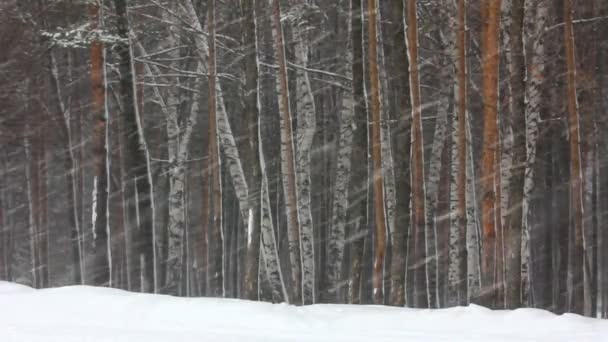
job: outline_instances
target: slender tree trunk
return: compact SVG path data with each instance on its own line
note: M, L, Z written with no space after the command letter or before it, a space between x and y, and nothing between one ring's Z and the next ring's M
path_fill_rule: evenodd
M248 136L248 148L249 162L247 182L249 186L249 207L247 227L247 257L244 284L245 299L258 300L258 283L260 256L261 222L261 198L262 194L261 181L259 126L258 62L256 10L257 4L256 0L241 0L240 4L243 21L241 25L243 45L247 48L243 62L243 67L245 71L245 80L243 85L243 99L245 112L247 116Z
M446 137L449 131L448 120L448 112L450 108L452 91L453 87L449 84L455 77L453 62L449 56L454 54L455 46L455 31L439 28L436 32L438 40L445 53L437 57L437 62L440 67L438 78L441 83L447 85L441 89L441 96L438 105L430 157L428 167L426 182L426 235L427 269L429 281L430 300L429 306L433 308L440 308L440 297L439 284L441 280L439 263L440 255L443 251L439 249L440 234L438 229L444 220L439 212L440 186L444 148L446 144ZM453 3L449 0L445 3L447 11L454 12L449 8ZM438 12L439 17L445 18L449 23L451 18Z
M523 0L512 0L511 13L506 14L511 16L510 26L508 30L510 37L510 71L511 102L513 137L513 144L512 148L513 164L508 199L508 207L509 211L505 235L506 239L505 244L507 250L506 267L507 274L505 283L506 293L506 307L510 309L521 307L521 272L522 208L524 193L524 174L526 162L526 143L525 82L526 72L525 67L523 29L525 9Z
M280 262L278 245L275 237L276 235L273 223L269 195L268 182L266 174L266 169L262 159L262 165L261 209L261 233L262 255L266 271L266 274L273 291L273 296L278 301L291 302L285 283L281 268Z
M112 152L111 173L113 176L110 185L110 203L111 207L109 207L112 231L114 234L111 240L112 244L113 265L119 268L119 274L113 278L120 281L114 284L118 287L127 290L131 290L130 281L130 246L125 221L124 179L124 170L122 156L122 133L121 120L117 118L110 120L111 140Z
M105 108L105 67L104 44L96 38L91 44L90 50L92 95L93 100L92 109L94 121L93 134L93 161L94 167L93 202L93 213L94 253L92 269L92 281L95 286L111 286L108 246L108 191L107 138L107 120ZM98 3L91 3L89 7L89 13L92 29L99 29L101 20L100 13L100 7Z
M332 222L329 234L327 266L328 276L327 284L330 302L340 303L343 284L343 266L346 234L347 216L350 204L349 194L352 169L353 131L355 108L354 92L346 90L342 94L342 99L340 115L340 133L338 141L338 149L334 193L332 208ZM352 43L349 39L344 59L346 63L345 72L347 77L352 78L353 58ZM348 36L352 36L352 25L355 12L351 4L348 21Z
M393 144L393 154L395 169L396 210L394 216L394 227L391 237L391 271L390 276L391 288L389 304L402 307L406 302L405 283L407 251L407 238L410 228L410 196L411 192L410 183L411 127L411 99L409 95L409 64L405 42L404 9L404 4L402 0L392 0L390 4L391 9L389 18L391 23L389 37L393 49L389 60L391 72L395 80L394 90L398 99L397 105L400 110L394 114L397 121L396 126L392 132Z
M377 14L378 8L376 0L368 0L368 35L369 49L368 54L370 85L371 87L371 100L372 148L373 174L373 191L374 199L375 251L373 267L373 299L375 304L382 304L384 299L383 294L383 283L384 261L386 246L386 224L384 194L384 186L382 162L381 139L380 101L378 67L377 26Z
M3 173L0 181L2 186L2 190L0 190L0 279L5 281L9 281L9 267L8 263L9 257L9 252L8 248L9 244L9 231L8 222L5 213L5 208L6 202L5 198L6 190L6 186L4 183L4 178L6 177L5 170L5 160L0 160L2 162L3 170L2 168Z
M28 231L27 236L27 241L29 248L28 260L29 272L31 275L31 286L34 288L38 288L38 274L37 269L38 265L36 249L37 243L36 225L37 207L36 201L37 199L37 181L33 166L35 165L35 158L30 135L30 125L26 123L23 141L25 153L26 163L25 167L27 208L28 217L27 226Z
M583 211L583 196L582 192L583 186L580 144L580 122L577 99L576 70L574 38L573 29L573 13L572 0L564 0L563 4L564 26L564 39L567 67L567 101L570 150L570 206L572 211L573 229L570 234L569 265L569 287L568 291L569 305L569 311L582 314L584 301L584 257L583 234L584 230Z
M527 75L527 80L525 84L525 130L526 152L523 187L522 211L521 260L521 297L522 304L527 304L530 283L529 279L530 259L529 242L531 214L529 209L534 189L534 173L536 161L536 149L539 132L538 123L540 119L540 113L542 102L542 87L545 76L545 39L543 34L548 18L548 5L542 1L526 1L524 13L527 27L532 26L531 30L524 35L525 42L524 47L529 44L530 59Z
M296 112L297 116L296 139L296 163L297 201L298 215L300 222L300 244L302 263L302 304L312 304L315 300L315 252L313 246L314 239L311 197L311 150L316 128L316 109L308 72L298 67L296 74ZM308 67L309 41L305 35L308 29L306 20L298 18L292 30L295 43L295 63L304 67ZM306 15L305 9L300 9L301 15Z
M49 54L50 63L49 67L51 76L50 82L56 96L56 101L57 107L55 111L55 115L58 122L61 133L63 149L64 169L64 174L66 186L66 198L68 217L68 223L71 228L70 237L72 250L73 270L73 282L76 284L84 284L84 268L83 241L77 207L78 191L77 181L75 177L76 167L76 160L73 151L74 144L70 124L70 113L66 107L63 100L56 59L51 51Z
M216 68L215 29L215 0L208 1L208 29L209 63L208 67L209 79L209 96L208 100L209 126L209 161L211 169L211 217L209 241L209 255L213 257L209 259L210 265L210 286L211 296L220 297L224 295L223 248L224 243L222 221L222 196L220 172L220 159L217 132L217 118L216 111L217 107L216 86L217 81Z
M136 104L134 81L134 69L129 37L129 26L126 0L114 0L117 18L116 20L118 36L122 39L113 47L119 57L120 87L120 99L123 111L121 116L123 121L124 132L124 149L123 158L126 176L125 184L127 204L128 229L133 230L135 252L134 265L130 268L133 273L131 277L134 282L134 290L146 292L156 292L158 288L155 243L155 231L153 193L149 154L144 135L141 117ZM139 279L144 280L140 285Z
M38 247L39 261L40 287L45 288L49 287L49 247L48 212L48 177L47 172L46 149L47 142L45 137L41 135L39 139L38 152L38 161L39 195L39 211L38 234ZM1 212L0 215L0 232L2 231L3 219ZM0 198L0 213L1 211L2 201ZM0 270L0 277L2 273Z
M467 290L467 261L468 255L466 246L467 236L466 190L467 184L467 136L466 132L467 90L466 43L466 0L458 0L454 22L456 34L456 46L453 57L456 67L456 87L455 98L457 117L453 120L454 126L452 156L452 210L455 214L451 224L449 250L448 294L451 304L458 305L466 305L468 301Z
M368 212L368 119L366 107L366 100L364 76L362 0L351 0L352 20L351 42L353 51L353 62L352 66L354 109L354 124L353 145L351 157L351 162L353 166L349 191L349 209L347 215L347 220L352 241L348 298L348 303L360 303L360 283L361 279L364 238L367 232Z
M279 110L281 114L280 120L281 130L281 170L286 206L286 211L288 224L289 246L293 291L292 298L293 304L302 304L302 260L300 250L300 222L297 201L297 190L295 170L295 163L294 146L292 128L292 119L288 86L287 70L283 32L281 25L281 14L279 0L272 0L272 17L274 44L277 63L279 64L279 73L277 76L277 90L279 94Z
M420 92L420 82L418 58L418 36L416 4L416 0L408 0L406 13L407 33L406 39L409 61L410 90L412 107L412 156L411 161L412 179L412 202L414 245L411 255L414 259L412 274L414 278L414 306L422 308L429 307L431 298L429 289L427 268L425 260L426 245L425 230L426 213L424 171L424 164L422 126L422 106Z
M498 112L497 108L498 100L499 35L500 9L500 0L491 0L484 2L482 11L483 25L482 63L483 83L483 97L484 117L483 142L481 172L482 204L483 248L482 267L482 298L484 305L493 306L496 294L494 278L495 262L496 217L495 213L496 195L495 170L497 157L498 139Z
M586 81L580 83L577 96L580 100L580 114L581 126L580 133L583 138L581 142L582 176L584 180L583 193L584 222L585 222L583 243L585 252L584 258L584 284L585 288L584 307L584 314L591 317L595 317L597 312L597 241L596 190L596 163L595 152L597 148L597 111L596 100L599 96L597 78L598 70L598 39L598 25L588 24L580 27L572 34L584 37L577 49L578 56L577 61L580 66L579 77ZM594 0L580 3L578 13L585 18L595 18L600 17L599 4Z

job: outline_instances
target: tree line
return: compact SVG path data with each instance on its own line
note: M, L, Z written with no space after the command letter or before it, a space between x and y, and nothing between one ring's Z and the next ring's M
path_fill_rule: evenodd
M134 291L185 296L233 297L295 304L346 303L438 308L475 303L494 308L534 307L601 317L608 316L608 232L604 223L608 202L608 149L607 104L608 3L601 0L332 0L39 0L26 2L7 0L0 9L0 146L0 278L41 288L73 284L108 286Z

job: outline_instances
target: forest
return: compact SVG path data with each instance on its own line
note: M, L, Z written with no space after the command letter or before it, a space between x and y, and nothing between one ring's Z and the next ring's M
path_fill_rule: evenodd
M40 288L80 284L186 297L224 297L303 305L318 303L378 304L422 308L442 308L476 303L493 309L529 307L608 318L608 200L608 0L1 0L0 9L0 279Z

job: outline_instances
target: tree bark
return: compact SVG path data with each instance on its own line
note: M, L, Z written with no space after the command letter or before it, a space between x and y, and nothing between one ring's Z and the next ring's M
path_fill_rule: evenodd
M288 224L289 248L290 255L293 292L291 301L295 304L302 304L302 259L300 250L301 246L300 237L300 221L297 200L298 195L296 182L294 144L293 140L292 123L292 119L288 86L287 65L286 61L283 31L281 25L281 14L279 0L272 0L272 19L275 55L279 68L279 72L277 76L277 91L279 95L279 105L281 133L281 170L286 207L286 212Z
M406 40L409 62L410 89L412 108L412 151L411 166L412 174L411 178L412 190L412 219L414 239L413 251L410 256L414 258L413 266L411 270L414 278L414 306L421 308L429 307L430 303L429 278L425 261L426 243L425 231L426 225L426 213L424 171L424 163L422 127L422 106L420 92L420 81L418 59L418 38L416 0L407 0L407 7L406 29L407 33Z
M57 64L54 54L50 51L49 56L50 82L56 97L56 101L57 107L54 112L57 122L58 120L62 140L64 164L64 174L66 186L66 198L68 217L68 223L71 228L70 235L72 253L73 273L73 282L76 284L84 284L84 267L83 238L79 223L79 217L76 203L78 198L77 183L75 176L76 168L76 160L73 151L74 144L70 124L70 112L66 107L64 102Z
M467 263L468 254L466 246L467 236L467 212L466 202L467 172L467 136L466 132L467 90L466 43L466 0L458 0L457 6L454 10L455 19L453 23L456 32L456 48L453 55L454 65L456 65L456 89L455 98L457 117L453 120L452 175L452 210L455 214L451 223L449 249L448 296L451 305L464 305L468 304Z
M509 210L505 236L506 240L505 245L507 250L506 267L506 307L510 309L521 307L521 265L522 206L524 195L524 175L526 160L525 79L526 75L525 64L523 30L525 9L523 0L512 0L511 13L506 14L511 16L508 32L510 36L510 68L509 72L511 92L511 107L513 139L512 153L513 157L507 209Z
M498 86L499 52L499 41L498 37L500 17L500 0L491 0L484 2L482 11L483 29L482 36L483 40L482 49L483 97L484 118L481 175L482 207L482 217L483 235L482 250L483 254L481 267L482 277L482 300L485 305L492 307L496 296L494 276L495 266L495 260L496 218L495 214L496 194L495 170L497 157L498 142L498 128L497 124L498 116Z
M129 36L129 26L126 0L115 0L117 32L121 40L115 44L114 49L119 57L120 87L120 100L122 108L122 122L124 138L123 163L126 169L125 190L127 206L128 228L133 232L135 255L131 269L134 290L145 292L156 292L158 288L158 282L156 262L154 209L153 200L153 187L149 164L150 162L149 153L144 135L141 117L136 105L134 81L133 62Z
M299 68L296 72L296 112L297 116L296 139L296 179L298 216L300 221L300 244L302 263L302 304L312 304L315 300L315 252L313 246L314 236L311 197L311 151L316 128L316 110L309 76L306 70ZM296 64L303 67L308 67L309 41L305 35L309 29L306 19L296 17L292 30L295 43L294 55ZM306 10L301 8L297 11L302 15L306 15Z
M383 281L384 261L386 246L386 225L382 160L381 139L380 101L378 67L377 26L377 14L378 8L376 0L368 0L368 35L369 49L368 54L369 72L371 91L371 110L372 140L373 182L375 238L375 244L373 268L373 279L372 283L373 291L373 299L375 304L383 304Z
M107 125L105 91L105 62L104 45L100 39L95 39L91 44L90 51L92 96L93 100L92 109L94 121L92 147L94 170L93 199L93 213L94 251L92 270L92 281L94 286L111 286L108 241L109 237L108 230L108 168L107 161L108 155L107 148ZM99 4L95 2L89 5L89 13L92 30L100 29L101 17Z
M351 40L353 55L352 73L353 77L354 117L354 124L353 145L351 157L351 162L353 166L349 191L349 209L347 214L348 230L352 239L351 252L350 273L348 299L348 303L360 303L360 287L364 241L365 236L368 230L368 142L368 116L366 106L366 99L364 79L363 34L363 9L361 0L351 0L352 22Z
M346 234L347 216L350 205L349 196L350 185L352 169L353 133L355 102L353 90L345 90L342 94L342 99L340 111L340 132L338 142L338 149L332 212L332 222L329 233L327 268L328 274L327 289L330 301L340 303L343 285L343 266ZM352 79L353 73L353 58L352 41L348 40L344 60L347 64L345 68L345 76ZM351 1L348 22L348 37L352 36L352 25L355 14Z
M222 194L220 172L220 159L217 132L217 114L216 85L217 81L216 68L215 29L215 0L208 1L208 30L209 62L208 66L209 80L209 96L208 100L209 126L209 162L211 169L211 217L209 241L210 268L211 278L209 284L212 297L220 297L224 295L224 278L223 261L224 253L223 248L224 242L223 238L222 213Z
M567 68L567 93L568 127L570 146L570 207L572 211L573 226L570 232L568 284L569 312L583 314L584 300L584 257L583 234L584 230L583 211L583 185L580 144L580 120L577 99L576 71L575 52L573 28L573 13L572 0L564 0L563 4L564 28L564 40Z
M248 136L248 147L249 163L247 181L249 188L249 206L247 232L247 257L244 284L244 297L253 300L258 299L258 284L260 256L261 222L261 198L262 194L261 177L259 127L259 104L258 63L256 10L257 4L256 0L241 0L240 4L243 21L241 25L243 45L247 48L243 62L243 66L245 73L245 80L243 85L243 99L245 112L247 116Z

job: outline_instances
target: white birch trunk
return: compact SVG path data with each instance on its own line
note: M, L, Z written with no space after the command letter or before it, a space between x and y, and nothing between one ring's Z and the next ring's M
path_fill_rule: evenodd
M500 134L501 140L500 162L499 160L501 182L500 186L501 196L500 200L501 208L501 224L504 228L509 210L508 206L509 202L510 182L512 172L513 154L512 150L513 142L513 133L511 120L501 120ZM510 51L510 28L512 24L511 16L512 0L503 0L501 4L501 13L507 14L501 16L501 31L502 51ZM505 84L508 89L507 93L510 95L508 115L520 115L513 112L513 94L511 88L510 81ZM504 53L506 69L511 73L513 67L511 53Z
M529 205L534 189L534 167L536 159L536 147L539 134L538 122L540 121L540 111L542 100L541 89L545 71L545 50L543 34L548 16L547 4L538 1L535 9L529 0L526 4L525 28L532 27L531 31L525 30L524 35L524 47L530 46L531 56L530 55L530 67L527 73L528 82L526 82L526 111L525 115L526 129L526 163L524 175L524 197L522 205L523 226L521 259L522 263L522 302L525 306L528 302L530 281L529 277L530 251L529 243L530 225L529 221L530 217Z
M446 52L450 59L450 63L456 71L453 78L453 98L454 100L451 138L450 165L450 223L448 253L447 306L452 306L469 302L469 298L460 298L466 294L459 290L462 283L467 282L467 279L462 279L461 271L464 267L463 264L468 262L462 254L464 251L461 249L466 248L466 241L462 241L460 237L465 236L467 227L463 226L458 214L459 210L459 191L458 186L459 179L460 161L459 154L461 133L467 134L459 131L460 99L460 82L458 79L461 71L466 74L466 70L458 70L456 66L460 63L459 47L457 42L460 28L459 16L462 9L458 7L457 1L447 0L445 2L448 9L449 30L451 31L448 38L444 38L448 45ZM466 215L466 210L461 214ZM465 144L467 144L466 136L465 138ZM468 145L464 148L468 150ZM464 106L466 107L466 98Z
M302 300L304 304L314 303L315 297L315 269L313 240L314 236L311 206L311 150L316 127L316 111L311 87L308 72L298 67L296 74L296 109L297 113L296 144L296 173L298 194L297 198L300 223L300 244L302 264ZM295 63L304 67L308 65L309 42L305 37L305 22L301 23L297 22L293 28L293 32L295 43Z
M290 190L291 181L290 164L295 165L295 160L291 160L290 151L295 151L293 137L289 135L292 119L289 106L291 102L289 91L289 86L282 90L281 79L283 76L280 69L276 77L276 90L279 95L278 108L279 106L280 144L281 144L280 153L281 161L280 166L281 180L285 202L285 209L287 221L288 241L288 245L290 260L292 267L292 285L294 288L294 302L300 303L302 274L303 265L301 251L300 236L291 232L297 232L301 226L298 204L295 209L290 202L293 200L298 201L299 194L297 180L293 186L295 190L293 194ZM281 11L274 6L278 0L270 0L268 5L272 7L273 24L272 27L272 35L274 42L274 52L277 64L286 63L286 61L280 61L285 55L284 39L280 19L273 20L275 15L274 11ZM284 101L281 97L285 96L288 100ZM282 94L285 90L286 94Z
M428 306L437 308L440 306L439 291L439 262L437 234L437 229L438 219L443 219L436 215L439 196L439 185L442 166L442 157L448 129L448 113L450 105L450 92L449 90L441 95L438 104L433 141L429 160L426 184L427 217L426 224L426 240L427 270L430 282L428 286L431 287L431 292L436 294L430 297L435 301ZM439 79L447 85L455 76L452 60L436 61L439 63L443 62L440 72ZM446 38L443 32L439 33L444 44L445 55L448 56L455 50L455 36L451 30Z
M338 143L338 149L334 190L334 195L332 209L332 221L331 228L329 232L328 253L328 277L329 293L338 293L341 286L342 276L341 272L343 260L345 241L345 229L349 204L349 187L351 171L351 160L353 136L353 128L354 110L355 104L352 91L348 90L342 93L342 102L340 114L340 133ZM352 78L352 53L349 48L346 54L347 67L345 68L347 77Z
M189 115L180 128L177 111L179 103L174 92L170 91L166 103L158 86L153 86L153 92L160 107L166 119L167 139L167 144L169 163L168 176L169 180L168 213L168 229L169 237L168 241L167 272L166 284L168 289L179 290L182 271L182 259L184 251L183 244L183 238L186 227L186 205L185 200L186 164L188 156L188 148L191 138L193 128L197 121L199 113L199 93L195 92L193 96ZM146 72L154 79L152 71L157 74L162 74L157 66L145 63ZM201 73L204 71L200 60L197 64L197 72ZM200 79L196 78L194 89L199 89ZM141 53L145 55L146 53L142 45L138 44Z
M448 257L448 278L447 283L448 293L447 297L448 301L448 306L453 306L463 302L462 298L458 298L459 293L458 288L459 284L467 279L460 279L459 271L462 263L467 262L460 257L459 242L460 232L461 226L456 213L458 212L458 188L457 190L459 165L458 150L459 137L458 126L458 121L455 116L452 123L452 131L451 135L452 143L450 155L451 155L450 180L450 223ZM456 58L456 51L454 55Z
M263 174L262 178L261 201L262 208L261 213L261 235L262 257L268 278L271 284L274 297L287 303L290 303L290 301L281 269L277 243L275 237L276 236L273 223L269 197L268 184L264 163L262 159L262 169Z

